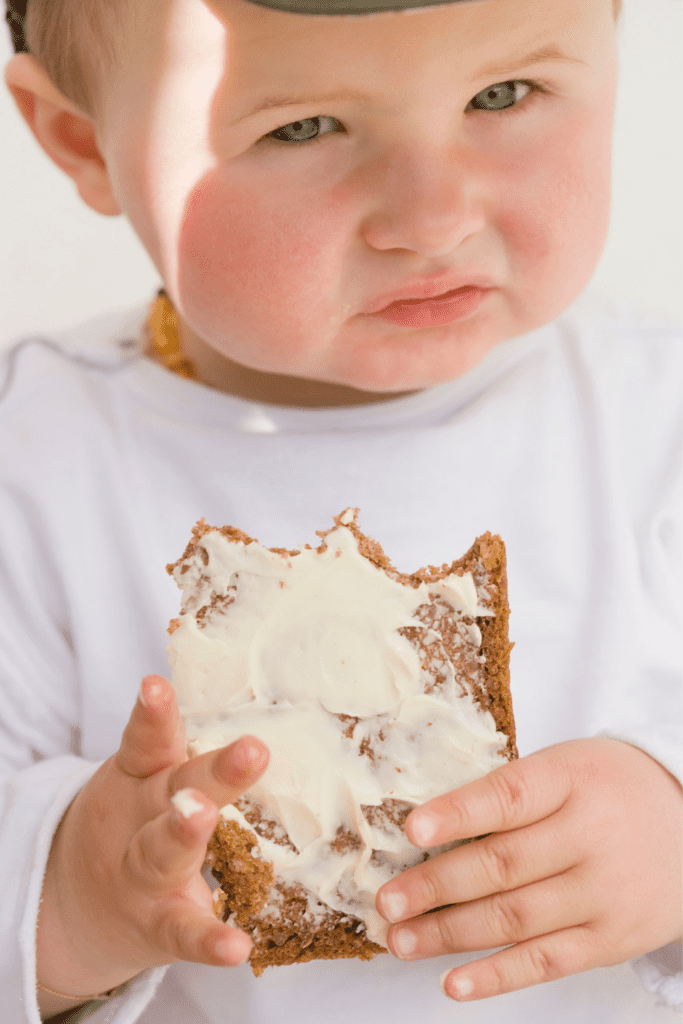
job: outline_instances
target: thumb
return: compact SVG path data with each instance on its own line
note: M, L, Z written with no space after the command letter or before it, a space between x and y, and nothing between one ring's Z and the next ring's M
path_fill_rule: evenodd
M143 679L138 697L122 737L121 745L114 758L118 767L129 775L140 778L145 778L173 765L181 764L187 759L185 730L178 708L174 692L168 680L158 675L149 675Z

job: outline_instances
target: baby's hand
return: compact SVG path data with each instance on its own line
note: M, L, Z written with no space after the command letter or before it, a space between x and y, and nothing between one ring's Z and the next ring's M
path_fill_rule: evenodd
M184 728L170 683L159 676L147 676L123 735L120 749L100 767L70 805L53 840L43 892L38 929L38 981L57 992L90 994L113 988L146 968L186 960L218 966L237 965L247 958L253 945L246 934L221 922L214 916L211 890L200 872L220 807L236 799L261 776L268 763L268 749L255 737L244 737L225 748L187 760ZM188 816L171 803L172 796L185 789L179 803Z
M378 890L376 906L386 921L404 922L389 929L389 947L397 957L412 960L508 945L507 949L453 970L441 982L447 995L458 1000L484 998L598 967L618 964L681 938L681 826L682 788L674 777L639 748L613 739L588 739L562 743L513 762L414 810L406 820L405 834L416 846L427 847L475 836L485 836L407 870Z

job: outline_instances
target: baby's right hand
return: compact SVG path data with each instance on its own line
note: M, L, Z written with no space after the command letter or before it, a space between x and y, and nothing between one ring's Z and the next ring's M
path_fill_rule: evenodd
M268 747L252 736L243 737L231 745L187 760L184 728L169 681L155 675L146 677L117 752L100 767L69 806L54 838L46 871L37 934L37 981L59 992L85 995L108 990L150 967L186 960L217 966L232 966L244 962L253 947L248 935L219 921L213 913L212 893L200 872L220 807L232 802L259 779L268 764ZM183 789L202 807L186 819L169 799Z

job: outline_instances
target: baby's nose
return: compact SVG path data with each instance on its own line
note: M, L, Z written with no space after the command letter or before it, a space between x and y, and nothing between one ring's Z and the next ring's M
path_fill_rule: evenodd
M372 189L374 198L371 209L362 226L361 233L369 245L379 250L399 248L411 250L425 257L437 258L449 255L468 238L481 232L486 224L481 192L473 175L466 168L455 166L452 151L449 157L447 153L417 155L411 154L396 155L383 166Z

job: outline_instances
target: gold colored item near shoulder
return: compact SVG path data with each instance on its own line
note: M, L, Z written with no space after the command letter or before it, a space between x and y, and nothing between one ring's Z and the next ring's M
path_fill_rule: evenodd
M177 314L170 299L164 289L160 289L156 298L150 308L150 313L147 324L148 340L162 363L170 370L188 378L196 378L197 374L193 362L183 354L179 337Z

